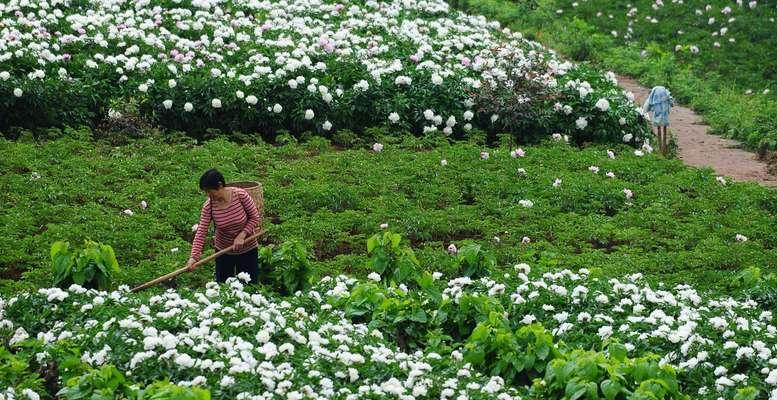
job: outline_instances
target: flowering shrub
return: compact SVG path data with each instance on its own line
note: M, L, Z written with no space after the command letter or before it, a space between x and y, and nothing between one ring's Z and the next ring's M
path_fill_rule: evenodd
M339 3L297 2L292 6L280 1L264 2L240 0L221 1L165 2L151 6L146 2L94 0L76 2L68 0L48 5L43 13L29 13L24 3L12 2L0 8L0 17L11 22L0 45L0 113L6 116L0 123L0 129L16 126L32 127L88 123L125 118L135 113L166 128L203 136L208 129L260 133L270 138L283 129L296 133L311 131L328 136L344 128L360 133L368 127L384 125L394 130L462 137L473 127L495 132L507 130L526 140L559 131L584 134L570 122L588 113L595 100L606 96L612 105L629 116L629 125L591 125L614 138L622 128L640 139L646 133L631 103L607 86L578 79L579 75L599 75L561 61L538 44L483 18L452 11L443 0L409 3L400 1ZM564 89L573 81L588 85L590 98ZM552 104L559 101L565 105L564 118L558 118Z
M114 365L122 375L141 385L167 376L178 387L208 388L215 398L253 399L276 395L299 398L317 393L323 397L385 395L423 397L513 398L531 393L547 397L596 392L605 398L619 398L619 394L652 392L659 398L683 398L682 392L700 398L733 397L756 393L777 395L777 330L772 312L747 299L709 297L686 285L653 288L638 274L619 279L602 280L592 271L555 270L539 273L521 263L514 270L475 280L464 277L442 281L440 274L417 274L420 290L362 282L348 277L324 278L309 290L281 299L246 290L243 283L233 278L221 286L210 282L204 290L133 295L125 287L115 292L88 290L74 284L68 290L44 289L0 301L0 334L12 349L33 339L40 343L35 359L40 363L61 358L65 349L73 349L81 362L100 371L63 373L72 384L63 390L102 390L103 382L120 382L108 365ZM417 349L412 355L396 348ZM47 312L31 314L30 308ZM601 348L605 353L586 350Z

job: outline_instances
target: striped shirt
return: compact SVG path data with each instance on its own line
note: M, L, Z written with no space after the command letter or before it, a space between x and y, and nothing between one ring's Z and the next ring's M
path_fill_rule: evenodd
M215 226L215 247L217 251L232 246L235 239L241 232L245 232L246 237L253 235L261 220L255 204L248 192L240 188L231 188L232 194L230 203L227 207L220 209L212 206L209 197L202 206L199 222L192 246L191 258L198 262L202 253L208 228L212 219ZM255 239L250 242L246 242L242 247L226 254L242 254L258 246L258 241Z

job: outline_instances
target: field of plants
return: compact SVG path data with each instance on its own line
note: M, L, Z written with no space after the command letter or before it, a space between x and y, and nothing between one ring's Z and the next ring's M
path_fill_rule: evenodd
M538 44L481 17L458 13L443 1L324 3L316 1L280 2L235 0L227 2L194 1L185 9L175 2L94 1L12 2L0 8L1 16L9 22L0 45L0 130L12 127L39 128L68 125L111 126L126 125L138 118L154 125L200 137L213 132L258 133L271 140L279 130L315 132L326 136L345 128L358 133L369 127L380 126L418 134L432 132L461 138L473 127L498 132L510 132L526 141L557 133L572 135L578 141L614 141L629 133L640 140L645 132L641 116L611 77L561 61Z
M533 40L548 41L538 26L559 28L550 42L577 60L592 59L605 44L616 55L656 32L643 21L647 8L635 3L626 23L614 16L598 27L566 16L619 5L590 0L568 5L552 0L534 2L409 0L340 2L312 0L10 0L0 5L0 278L0 400L90 400L519 399L777 399L777 191L723 177L657 154L643 115L611 73L565 61ZM185 265L206 195L197 187L200 173L215 166L231 181L261 181L264 195L258 283L243 273L221 285L213 282L213 264L136 294L129 289ZM706 54L716 48L733 63L712 66L701 92L717 84L753 85L757 68L734 68L739 53L725 46L709 48L698 23L675 51L651 43L632 66L659 57L685 74L719 58ZM724 12L714 4L701 12L731 14L725 38L748 34L749 24L774 12L753 2ZM760 88L751 95L737 92L731 114L772 96ZM655 3L655 18L680 18L677 4ZM758 114L758 127L767 126L771 114ZM774 148L773 143L747 140L754 147Z
M730 0L687 1L636 0L627 2L599 0L458 0L451 4L498 20L534 39L549 45L574 61L587 61L638 78L647 85L663 85L669 88L677 99L701 112L715 131L743 142L749 148L760 151L762 155L777 149L777 100L774 92L777 87L777 35L777 9L773 2Z

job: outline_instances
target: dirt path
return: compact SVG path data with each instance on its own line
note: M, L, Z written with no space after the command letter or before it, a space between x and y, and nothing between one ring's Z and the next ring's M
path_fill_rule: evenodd
M755 158L755 154L739 148L739 142L708 133L709 127L702 122L702 118L689 108L675 105L672 109L670 116L670 129L675 136L678 144L678 158L688 165L699 167L711 167L717 174L733 178L736 181L753 181L766 186L777 186L777 176L768 173L766 163L760 161ZM633 92L638 105L642 105L650 90L642 86L634 79L618 75L618 82L625 90Z

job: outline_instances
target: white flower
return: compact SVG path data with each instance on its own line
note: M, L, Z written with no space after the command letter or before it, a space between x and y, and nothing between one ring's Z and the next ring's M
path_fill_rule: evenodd
M575 122L577 129L581 130L585 129L588 125L588 122L586 118L584 117L579 117Z
M313 119L315 115L313 110L309 109L307 109L306 111L305 109L304 118L307 120L311 120Z
M455 244L452 243L448 246L447 251L451 254L456 254L458 251L457 246L456 248Z
M609 171L605 174L606 177L611 178L615 178L615 174L613 172Z
M612 335L613 331L613 330L612 326L603 326L598 329L598 335L602 340L606 340L607 339Z
M258 103L258 99L257 97L253 95L250 95L245 98L246 103L247 103L250 105L255 105Z
M233 385L235 382L234 378L228 375L227 375L223 377L220 382L220 386L223 388L225 388Z
M283 108L281 105L276 103L273 107L272 110L273 112L277 114L282 112Z
M367 278L376 282L380 282L381 280L381 276L375 272L371 272L367 277Z
M171 253L175 253L179 251L179 249L180 248L176 247L171 249Z
M465 121L470 121L473 117L474 115L472 111L468 110L464 112L463 117Z
M387 229L389 225L387 224L389 223L382 223L381 225L380 223L380 228L383 229Z
M169 88L175 88L177 86L177 82L173 79L169 79L171 80L168 80L168 84Z
M443 79L440 75L436 74L433 74L431 78L432 83L435 85L440 85L443 83Z
M745 236L740 234L736 234L735 239L736 241L743 242L748 241L748 238Z
M446 122L446 126L451 128L456 125L456 120L454 116L450 116L447 120Z
M184 105L184 110L187 112L191 112L193 109L193 104L189 102L186 102Z
M631 199L633 196L633 192L629 189L625 188L624 187L623 192L627 200Z
M530 200L523 199L519 201L519 203L520 205L525 208L529 208L533 207L533 202Z
M608 158L613 159L615 158L615 155L613 151L609 150L607 150L607 154Z
M166 100L164 100L163 103L164 108L168 110L172 108L173 102L172 100L168 99Z
M388 118L391 123L396 123L399 121L400 117L398 113L394 112L392 112L389 116Z
M529 237L525 236L523 237L521 242L524 244L528 244L532 241L531 240Z
M727 183L726 179L725 178L721 176L717 176L716 179L716 181L720 183L722 185L726 185Z
M322 125L322 129L326 131L329 131L332 127L332 125L330 121L326 120Z
M239 90L237 91L236 92L236 97L239 99L243 99L245 96L244 92L243 92Z
M521 176L525 176L527 175L527 171L523 168L518 168L517 170L517 174Z
M140 84L138 88L139 91L144 93L148 91L148 87L149 88L147 84Z
M480 158L483 160L487 160L491 157L490 156L488 152L481 152L480 154Z
M562 180L558 178L556 178L553 183L552 186L555 187L560 187Z
M376 152L380 152L383 150L384 146L380 143L374 143L372 147L373 151Z
M595 174L597 174L599 171L599 167L595 166L591 166L587 169Z
M196 232L199 226L198 224L194 224L193 226L192 224L191 230L192 232Z
M17 97L17 98L22 96L23 94L23 93L22 89L18 88L15 88L13 91L14 96Z
M141 200L140 206L142 209L146 209L148 206L147 202L144 199L142 202Z
M221 108L222 106L221 100L217 98L215 98L211 100L211 106L214 108Z
M134 215L134 212L133 211L129 209L125 209L124 211L123 209L123 213L126 215L130 216Z
M441 166L447 166L448 164L447 160L446 159L442 159L440 162Z
M4 71L0 72L0 80L5 81L7 81L10 77L10 73L7 71Z
M523 149L519 148L518 149L512 150L511 153L510 152L512 158L524 157L525 155L525 153Z
M595 105L595 107L599 109L600 111L605 112L609 110L610 109L610 105L608 100L604 98L600 98Z
M490 119L492 123L494 123L498 120L499 116L500 115L494 114L493 113Z
M630 142L632 140L633 136L632 134L628 133L629 134L625 134L622 138L622 141L626 143Z
M619 121L618 121L620 125L625 125L627 122L625 118L623 117L619 118Z

